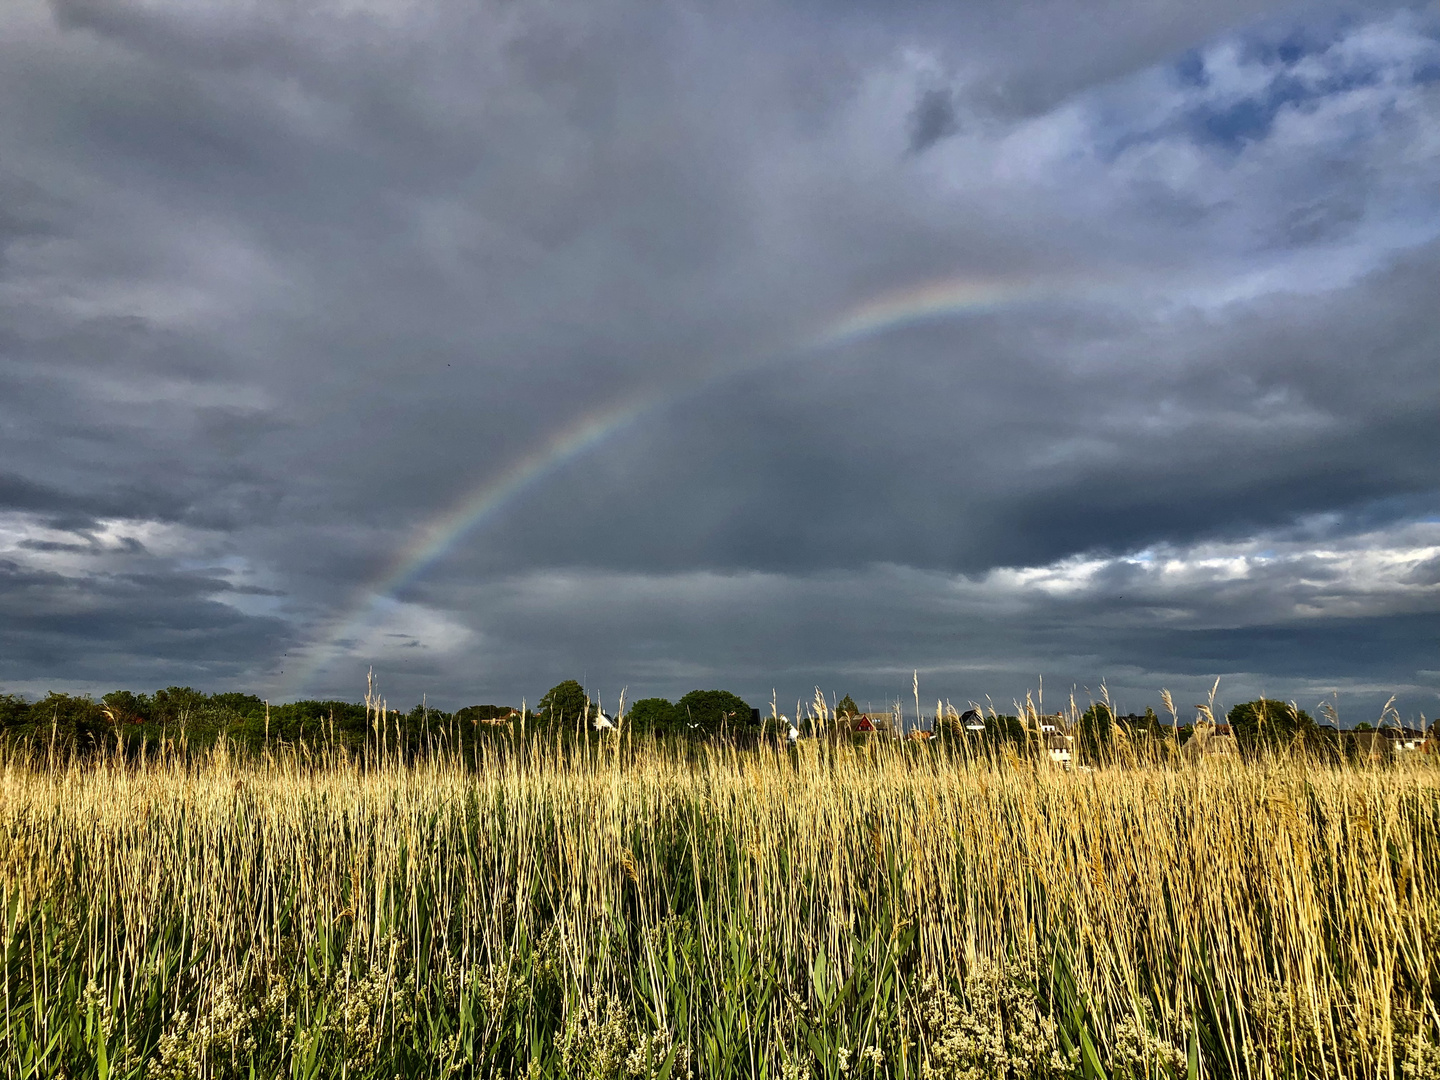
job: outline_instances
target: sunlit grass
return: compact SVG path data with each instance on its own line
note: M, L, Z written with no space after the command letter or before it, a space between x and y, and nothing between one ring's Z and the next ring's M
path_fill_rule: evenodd
M518 734L473 756L357 757L293 747L253 757L226 751L59 763L12 753L0 776L0 875L5 923L3 1067L7 1076L682 1076L920 1076L1187 1075L1388 1077L1438 1076L1435 949L1440 945L1440 774L1425 761L1363 770L1286 758L1135 764L1067 774L1013 753L971 758L944 746L802 742L798 751L657 745L624 739L565 746Z

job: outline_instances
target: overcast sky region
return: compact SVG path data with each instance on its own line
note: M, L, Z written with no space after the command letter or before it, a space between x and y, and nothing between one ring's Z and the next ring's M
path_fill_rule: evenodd
M1046 707L1108 688L1123 710L1141 711L1169 687L1187 718L1218 676L1224 705L1267 694L1372 723L1391 694L1406 719L1440 712L1440 8L1423 4L1021 0L960 2L583 0L10 0L0 6L0 692L245 689L276 700L361 696L371 666L392 706L521 702L572 676L611 703L717 687L784 706L821 689L878 705L912 696L1008 705L1044 682Z

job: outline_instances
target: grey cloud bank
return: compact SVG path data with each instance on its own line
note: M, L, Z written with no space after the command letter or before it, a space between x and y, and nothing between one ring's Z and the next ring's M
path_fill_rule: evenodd
M391 700L515 701L582 674L608 700L722 685L753 698L809 696L815 685L878 702L906 694L917 667L923 696L1008 701L1045 678L1048 694L1107 685L1139 709L1167 685L1184 701L1222 676L1222 696L1340 697L1365 720L1393 692L1407 717L1440 709L1440 362L1440 17L1409 5L983 5L405 4L25 3L0 15L0 687L30 692L186 683L288 696L356 695L373 663ZM910 311L825 347L796 347L875 298L916 296L935 282L987 284L990 302ZM536 467L419 573L402 572L430 530L527 462ZM545 449L607 411L631 417L602 437L547 460Z

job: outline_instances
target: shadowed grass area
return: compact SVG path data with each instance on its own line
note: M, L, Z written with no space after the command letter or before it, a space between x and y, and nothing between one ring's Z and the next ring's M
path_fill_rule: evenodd
M1156 761L1068 774L1013 753L968 758L953 747L807 740L797 749L672 746L627 739L558 744L516 734L512 741L407 759L306 748L242 756L221 743L198 754L49 761L13 750L0 775L0 886L3 890L4 1020L0 1056L6 1076L608 1077L1439 1076L1436 948L1440 946L1440 775L1427 761L1363 769L1285 758Z

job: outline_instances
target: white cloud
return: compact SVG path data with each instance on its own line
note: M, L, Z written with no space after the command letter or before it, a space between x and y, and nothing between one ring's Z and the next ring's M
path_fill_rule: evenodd
M206 551L219 552L223 538L218 533L160 521L101 519L81 531L51 527L38 515L0 510L0 556L35 569L66 575L85 576L102 569L110 570L140 565L156 558L192 559L203 558Z

